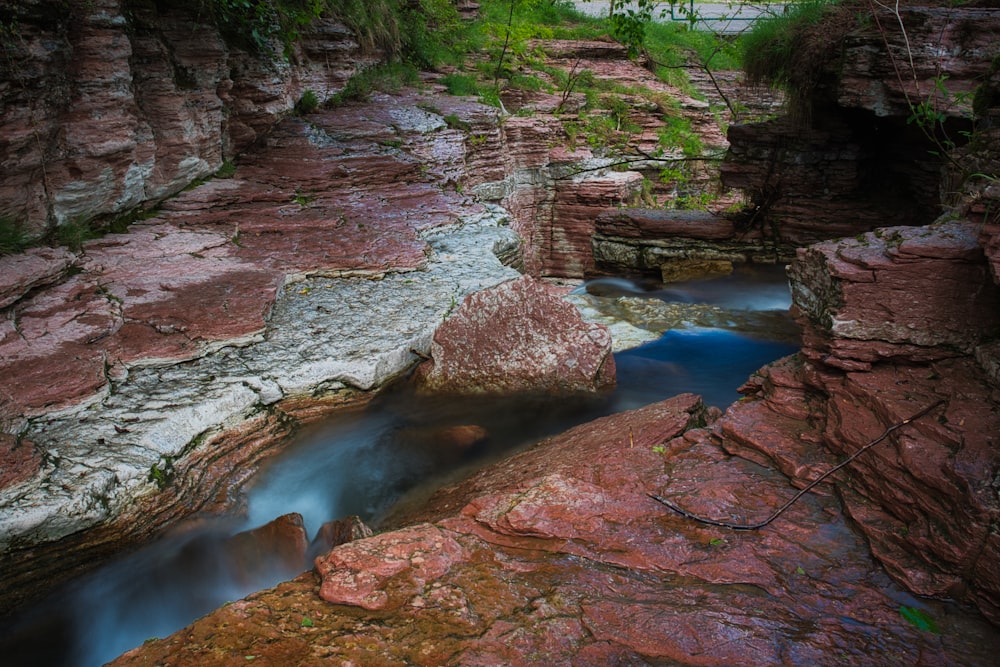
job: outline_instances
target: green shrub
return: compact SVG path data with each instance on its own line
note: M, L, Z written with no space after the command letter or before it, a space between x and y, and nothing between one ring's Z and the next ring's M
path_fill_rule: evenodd
M222 33L230 42L258 52L272 53L275 42L282 44L286 57L290 52L291 46L299 39L301 30L313 23L329 6L328 0L187 0L196 6L199 12L209 11Z
M452 73L441 78L440 83L446 87L449 94L459 96L472 96L479 95L479 88L476 77L470 74Z
M215 173L215 177L226 179L231 178L235 175L236 169L236 165L234 161L230 159L226 159Z
M455 113L444 115L443 118L448 127L452 129L456 129L468 132L471 128L470 124L457 116Z
M688 80L685 69L692 60L698 65L711 70L732 70L741 68L741 52L735 41L725 36L721 36L709 31L693 30L686 24L656 22L648 25L645 32L645 49L655 63L659 66L656 73L659 78L682 89L689 94L695 93Z
M465 47L468 27L461 19L455 6L450 0L414 0L411 2L401 3L401 21L405 28L402 35L402 51L403 59L421 69L435 69L443 64L459 64L469 48Z
M4 216L0 216L0 256L11 254L15 254L21 252L31 245L31 240L29 236L22 228L19 222L12 217Z
M314 112L320 107L320 101L315 91L307 89L295 105L295 112L300 115L306 115Z
M86 241L96 238L98 235L85 220L75 219L63 223L57 226L54 233L56 242L60 245L64 246L73 251L78 252Z
M420 81L419 71L412 65L404 63L388 63L363 69L354 74L348 81L344 88L328 100L328 104L332 106L339 106L351 101L364 101L375 91L388 92L393 92L407 85L417 85Z

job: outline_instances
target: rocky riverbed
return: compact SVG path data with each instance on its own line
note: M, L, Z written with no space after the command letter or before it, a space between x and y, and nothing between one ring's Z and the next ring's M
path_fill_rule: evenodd
M793 313L802 329L803 352L762 369L747 381L743 399L718 416L689 394L572 430L441 492L418 507L401 507L380 534L342 544L317 557L315 570L219 610L169 638L153 641L121 658L117 664L358 661L376 656L383 664L483 664L549 661L558 664L731 664L748 656L760 663L993 664L1000 611L1000 545L996 533L1000 383L997 188L986 182L964 195L932 224L879 227L879 200L864 199L855 162L808 144L816 172L836 174L850 198L825 190L816 200L830 204L814 226L789 199L767 202L789 220L787 235L770 238L774 257L792 252ZM85 243L79 252L45 249L3 259L2 473L4 609L13 609L32 590L146 539L185 515L231 509L252 471L303 425L357 401L427 356L437 326L469 295L516 278L521 265L534 276L579 277L597 268L600 255L591 238L635 249L635 228L664 234L647 244L695 261L720 259L711 247L733 230L711 218L707 232L684 236L693 219L614 211L634 199L640 174L601 171L603 157L563 144L550 95L517 102L534 113L501 118L497 110L429 87L265 124L253 114L261 143L241 158L233 175L195 184L122 233ZM738 523L760 518L837 461L886 435L883 442L762 531L735 531L682 518L648 496L656 493L700 514ZM612 45L552 44L553 59L565 63L587 56L600 76L646 76ZM730 131L742 143L727 171L749 190L765 191L751 127ZM72 177L101 173L92 154L46 181L60 206L80 207ZM115 7L103 0L86 25L93 39L116 35ZM869 85L859 74L834 91L853 116L877 112L849 92ZM133 172L115 168L98 205L112 206ZM848 237L815 243L828 217L838 210ZM746 230L749 252L781 225ZM775 145L775 123L762 128L764 153ZM798 168L807 161L783 151L781 160ZM992 156L975 164L996 173ZM789 251L797 238L812 245Z

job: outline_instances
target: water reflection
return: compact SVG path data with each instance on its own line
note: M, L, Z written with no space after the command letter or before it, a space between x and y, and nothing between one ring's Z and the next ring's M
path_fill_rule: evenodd
M238 522L220 523L176 533L85 578L22 615L12 639L0 642L4 664L90 666L105 662L151 637L168 635L220 605L304 571L308 563L236 576L226 541L236 531L260 525L293 511L301 514L310 537L328 520L355 514L368 521L380 515L407 491L431 478L504 456L515 448L605 414L642 405L684 392L701 393L707 404L724 407L739 397L736 390L756 369L797 349L787 338L788 287L780 267L761 273L653 288L632 282L605 282L599 289L605 298L645 296L672 303L713 305L712 326L677 326L652 343L617 354L618 388L608 395L574 400L531 397L478 400L417 398L404 386L377 398L364 409L346 413L297 442L259 476L248 496L248 516ZM763 325L751 325L752 315L768 314Z

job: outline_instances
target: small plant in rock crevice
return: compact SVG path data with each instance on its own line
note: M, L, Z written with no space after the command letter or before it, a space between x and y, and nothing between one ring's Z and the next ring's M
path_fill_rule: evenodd
M232 159L227 159L222 164L215 172L215 177L225 179L232 178L235 174L237 168L235 163Z
M316 92L310 89L306 89L296 103L294 109L297 114L301 115L305 115L313 113L320 107L320 101Z
M30 247L32 240L29 234L26 233L19 222L12 217L4 216L0 216L0 256L19 253Z
M100 236L87 222L82 219L75 219L63 223L56 227L54 236L57 243L75 252L79 252L86 241L91 240Z
M147 479L156 485L157 489L163 491L172 481L175 474L172 457L164 457L161 461L153 464L150 469Z
M449 128L456 129L468 132L471 128L471 126L468 122L463 120L453 113L442 116L444 121Z

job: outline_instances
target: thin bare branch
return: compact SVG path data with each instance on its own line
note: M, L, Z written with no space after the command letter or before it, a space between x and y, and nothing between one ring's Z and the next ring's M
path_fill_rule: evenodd
M654 494L646 494L651 498L659 502L675 512L685 517L701 523L743 531L757 530L770 524L788 509L803 496L824 480L849 464L861 455L887 438L890 434L908 424L922 417L944 403L944 400L938 400L909 417L889 427L879 436L865 445L842 462L821 475L798 492L788 501L764 520L756 523L743 524L708 518L699 516L684 509L664 498Z

